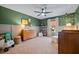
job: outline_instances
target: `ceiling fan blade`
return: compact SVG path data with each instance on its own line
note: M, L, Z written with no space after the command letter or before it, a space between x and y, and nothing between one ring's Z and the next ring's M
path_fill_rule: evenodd
M42 12L36 11L33 12L40 13Z
M45 14L51 13L53 12L45 12Z
M41 14L41 13L37 15L38 16L42 15Z

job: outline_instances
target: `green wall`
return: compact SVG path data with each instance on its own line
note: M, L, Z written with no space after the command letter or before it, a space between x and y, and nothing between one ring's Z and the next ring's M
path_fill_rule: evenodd
M47 26L47 19L42 19L44 20L40 20L40 26Z
M0 6L0 24L21 24L21 20L22 18L29 19L30 17L31 21L31 24L34 26L39 26L41 24L39 22L40 20L36 18L26 15L16 11L11 10L7 8Z
M76 21L74 22L79 23L79 6L76 11L75 17Z
M75 13L70 13L72 14L63 15L59 17L59 25L62 26L67 24L68 23L75 24Z

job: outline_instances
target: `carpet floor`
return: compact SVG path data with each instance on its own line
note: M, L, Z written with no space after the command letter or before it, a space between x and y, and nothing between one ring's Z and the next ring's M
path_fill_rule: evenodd
M4 53L5 54L57 54L58 52L58 47L57 43L51 42L58 39L51 37L37 37L32 39L31 39L23 42L17 45L14 45L16 46L12 48L11 47L9 51Z

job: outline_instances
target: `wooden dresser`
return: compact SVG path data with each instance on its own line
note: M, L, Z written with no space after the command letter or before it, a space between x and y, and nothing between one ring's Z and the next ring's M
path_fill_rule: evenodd
M22 39L23 41L26 40L30 39L34 37L35 37L35 33L34 30L22 30Z
M58 53L61 54L79 54L79 30L64 30L61 32L59 32L58 39Z

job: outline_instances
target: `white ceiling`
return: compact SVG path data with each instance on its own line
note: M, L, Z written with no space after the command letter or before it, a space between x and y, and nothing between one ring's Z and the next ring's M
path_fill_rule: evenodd
M1 6L3 6L16 11L29 15L35 17L39 19L50 18L48 17L53 17L61 15L64 15L66 13L71 13L75 12L77 8L79 5L78 4L1 4ZM37 16L38 14L33 11L41 11L41 8L45 6L46 5L47 7L47 11L51 11L52 13L47 14L47 16L44 16L40 15L42 16Z

